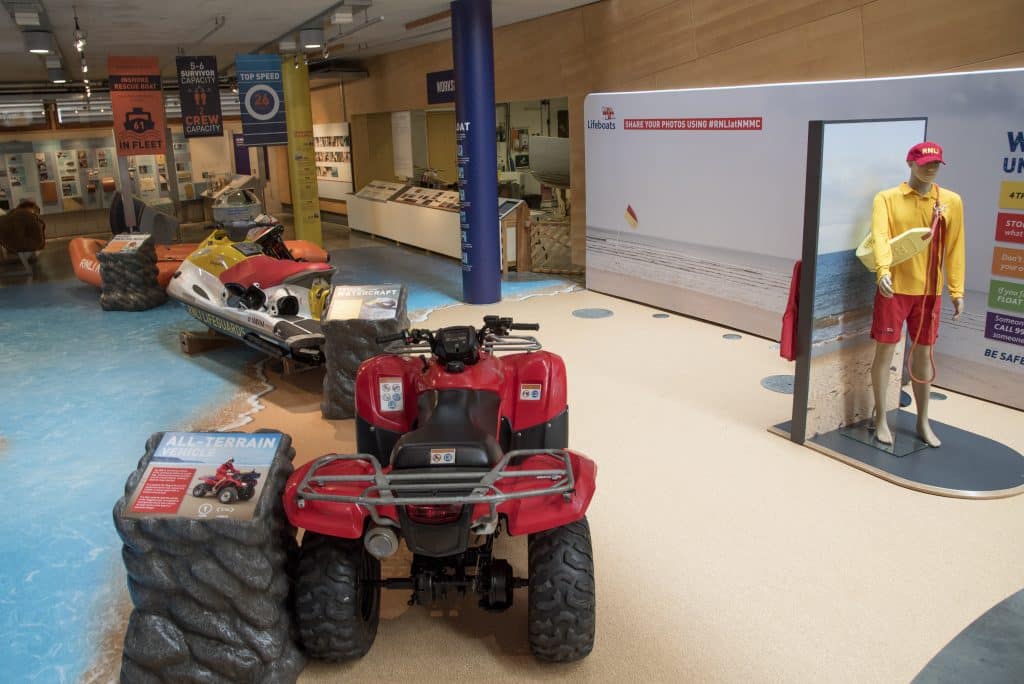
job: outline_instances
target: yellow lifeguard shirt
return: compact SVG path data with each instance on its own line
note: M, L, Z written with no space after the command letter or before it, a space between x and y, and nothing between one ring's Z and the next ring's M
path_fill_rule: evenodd
M937 191L942 214L946 219L944 261L942 270L937 277L935 294L941 294L944 270L951 298L963 298L964 288L965 254L962 198L955 192L933 185L928 194L922 196L905 182L898 186L877 193L873 201L872 226L877 281L890 273L894 291L899 294L918 295L926 294L927 269L930 249L926 249L904 262L892 267L892 255L888 240L912 228L931 226Z

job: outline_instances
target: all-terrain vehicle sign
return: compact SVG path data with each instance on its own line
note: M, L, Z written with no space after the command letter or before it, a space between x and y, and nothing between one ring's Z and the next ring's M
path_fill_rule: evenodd
M155 125L150 112L144 111L141 107L136 107L125 114L124 128L128 131L141 134L154 129Z
M410 604L430 605L451 596L475 595L484 610L499 612L512 607L516 587L528 589L528 637L532 653L542 661L567 662L590 654L595 636L595 586L590 534L585 515L595 490L596 463L569 448L565 366L559 356L543 350L535 337L512 335L512 330L538 330L536 324L514 324L512 319L487 316L482 327L458 326L433 330L410 330L377 339L392 346L361 365L356 379L357 455L327 455L294 471L286 487L283 501L290 523L305 530L299 556L295 603L301 641L309 656L336 661L360 657L370 649L377 632L382 588L411 591ZM510 562L493 554L494 538L502 533L528 537L528 577L516 577ZM398 552L400 538L413 554L408 576L381 578L381 560Z

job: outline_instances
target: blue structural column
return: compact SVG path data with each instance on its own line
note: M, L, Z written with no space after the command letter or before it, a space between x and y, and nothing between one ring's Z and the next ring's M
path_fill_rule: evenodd
M493 34L491 0L457 0L451 3L452 17L453 52L456 88L456 134L462 242L463 300L472 304L488 304L501 301L501 255L500 232L497 213L497 177Z

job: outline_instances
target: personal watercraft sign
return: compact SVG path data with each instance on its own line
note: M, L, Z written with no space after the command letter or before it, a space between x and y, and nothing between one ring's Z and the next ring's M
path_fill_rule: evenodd
M162 516L197 519L222 518L245 520L252 518L271 464L280 446L282 435L275 433L192 433L170 432L165 433L142 477L129 499L127 516L136 518Z
M215 56L204 56L196 57L178 56L176 60L183 128L185 138L212 137L219 137L223 135L222 113L218 80L217 61Z
M166 151L164 110L159 61L157 57L125 57L109 56L108 60L109 86L114 123L113 127L117 154L122 157L141 155L164 155Z
M280 57L273 55L236 55L236 66L243 131L246 145L287 145L288 141Z

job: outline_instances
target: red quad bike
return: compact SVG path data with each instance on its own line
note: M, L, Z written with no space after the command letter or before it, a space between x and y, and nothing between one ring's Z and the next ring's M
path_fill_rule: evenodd
M249 472L228 476L220 480L215 476L204 477L193 489L191 494L195 497L203 497L207 494L212 492L222 504L230 504L236 501L247 501L253 497L260 474L254 470Z
M452 595L476 594L483 609L502 612L512 606L515 588L528 587L528 628L531 651L541 661L564 662L581 659L592 651L595 633L595 586L590 534L585 514L595 490L596 463L567 448L568 416L564 362L532 337L510 335L511 330L538 330L537 324L514 324L512 319L487 316L481 329L468 326L406 331L377 340L395 343L360 366L356 381L358 455L326 455L294 472L285 488L285 507L289 522L305 531L299 555L295 603L301 640L309 656L335 661L361 657L370 649L378 628L381 588L410 590L412 604L430 606ZM528 578L515 578L510 562L492 555L493 540L503 530L511 536L528 535ZM401 537L413 555L409 577L381 579L381 560L397 552Z

